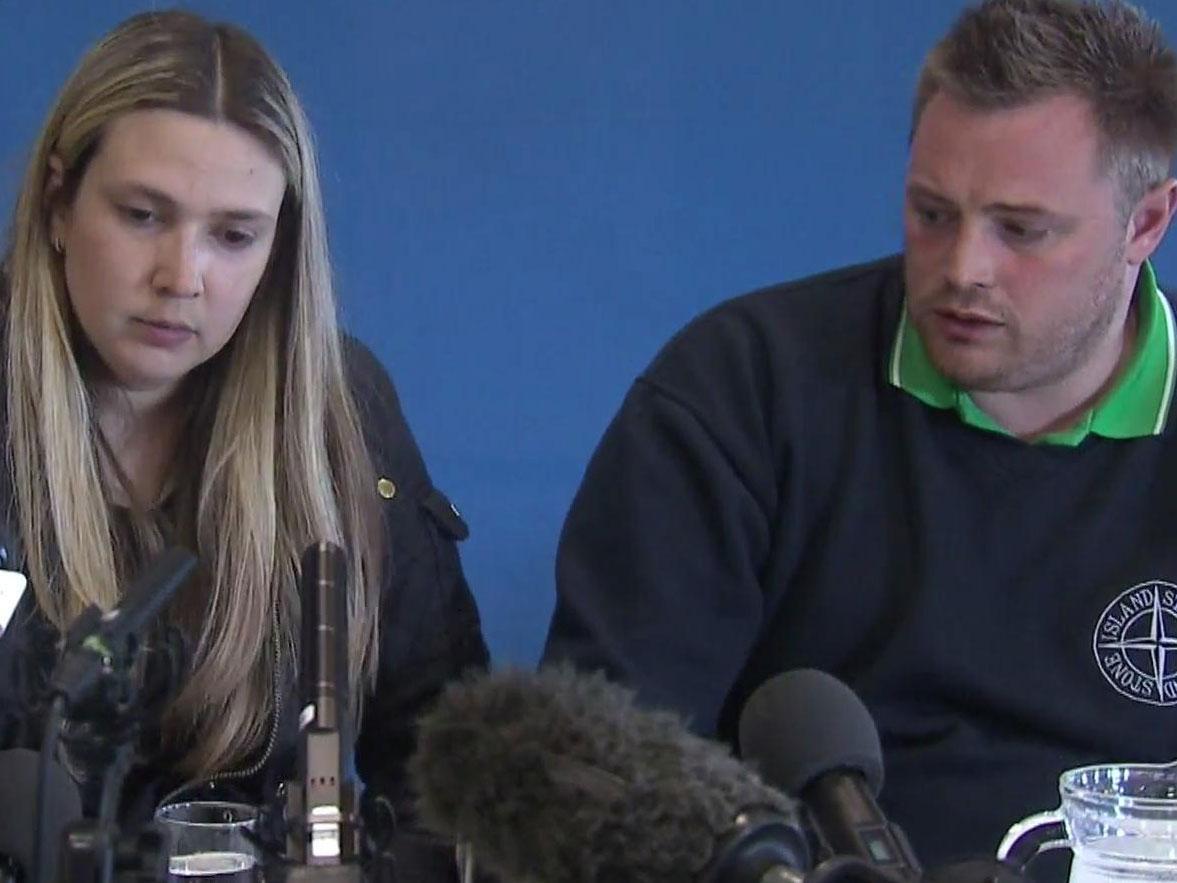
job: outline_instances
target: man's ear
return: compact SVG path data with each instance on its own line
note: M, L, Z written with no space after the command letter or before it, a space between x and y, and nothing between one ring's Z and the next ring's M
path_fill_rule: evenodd
M1125 257L1129 264L1138 265L1151 256L1159 245L1177 208L1177 180L1170 178L1145 193L1133 210L1128 223Z

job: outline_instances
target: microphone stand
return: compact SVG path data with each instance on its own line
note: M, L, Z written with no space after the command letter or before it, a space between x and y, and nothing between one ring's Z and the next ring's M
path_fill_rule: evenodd
M137 689L130 664L110 665L96 683L94 698L79 705L71 719L81 726L64 738L84 760L88 770L101 777L101 795L96 818L85 818L71 824L63 833L58 862L58 880L64 883L145 883L167 879L167 849L162 830L152 822L132 832L121 832L117 822L119 797L127 775L133 763L142 721L138 708L142 692ZM172 684L180 678L182 640L176 630L169 630L164 641L168 664L167 681ZM52 745L42 753L42 762L51 755Z
M284 862L275 868L266 867L267 880L273 879L281 883L361 883L364 877L355 846L359 833L358 820L353 810L352 785L319 779L334 793L328 800L335 799L335 803L318 802L308 813L301 783L288 787L285 814L288 827L287 852L298 864ZM309 732L304 735L313 748L315 738L326 734Z
M98 819L82 819L70 825L63 834L58 875L59 883L153 883L166 879L168 861L167 846L162 832L153 822L134 832L120 832L116 819L118 795L134 757L134 742L128 742L117 747L114 761L107 769L103 779L102 798Z

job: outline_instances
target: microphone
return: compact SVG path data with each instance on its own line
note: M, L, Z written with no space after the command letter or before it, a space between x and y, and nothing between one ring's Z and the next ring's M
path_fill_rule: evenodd
M991 856L966 859L923 872L902 829L886 819L875 799L883 784L883 760L877 729L868 710L850 688L832 676L816 670L795 670L769 679L752 694L740 715L739 734L742 756L759 769L768 781L801 798L830 856L805 877L805 883L901 883L906 880L918 880L922 883L1027 883L1032 879L1025 871Z
M310 546L301 557L300 583L302 620L300 695L301 701L298 779L287 783L285 814L287 826L287 860L295 866L284 869L285 880L360 880L360 841L354 782L347 760L352 748L348 684L347 574L344 552L333 544L322 542Z
M54 752L64 719L92 725L83 737L94 744L96 758L105 764L98 827L112 824L121 783L132 758L135 721L132 669L141 648L140 636L194 570L197 559L189 551L173 546L152 560L129 586L118 606L106 612L91 604L74 621L65 636L63 651L49 678L47 692L49 700L42 736L42 749L37 761L42 783L48 780ZM34 789L35 836L30 871L42 883L51 879L47 873L47 858L50 854L47 788Z
M468 843L477 862L504 879L548 881L567 880L649 883L703 881L710 883L749 883L779 879L798 880L810 861L804 835L795 822L795 805L789 798L764 784L722 746L690 734L675 714L637 709L632 691L608 682L602 674L584 675L561 665L533 673L510 670L450 684L419 723L418 748L408 767L425 825L443 836Z
M66 635L64 653L50 677L49 691L50 697L61 697L72 717L78 710L93 704L99 713L107 706L101 695L107 676L130 668L139 646L139 636L195 569L197 558L182 548L169 548L157 557L144 569L127 590L121 603L106 613L93 605L80 614Z
M0 817L0 880L12 881L32 880L37 838L35 814L28 811L36 793L40 757L37 752L24 748L0 750L0 808ZM50 762L41 798L48 809L48 838L51 843L59 843L68 825L83 816L79 790L66 770L56 762ZM57 878L57 851L52 849L42 859L52 880Z
M921 877L921 868L902 829L888 821L875 800L883 781L882 754L877 729L867 709L849 687L827 673L803 668L772 677L754 691L741 713L738 727L741 755L759 769L767 780L802 800L824 844L833 855L853 856L894 877L912 880Z

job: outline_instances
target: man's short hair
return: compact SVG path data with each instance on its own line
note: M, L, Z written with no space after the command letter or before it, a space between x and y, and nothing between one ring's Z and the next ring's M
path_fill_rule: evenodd
M1089 102L1101 136L1101 157L1105 169L1117 176L1122 203L1128 210L1149 190L1168 178L1172 156L1177 148L1177 60L1156 22L1128 3L1066 0L986 0L964 12L945 37L930 51L919 77L913 115L912 134L927 103L940 91L979 110L1013 108L1060 94L1076 94Z

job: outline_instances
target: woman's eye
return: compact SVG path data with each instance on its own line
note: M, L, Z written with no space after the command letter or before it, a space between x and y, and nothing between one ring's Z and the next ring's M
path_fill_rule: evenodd
M219 238L223 243L231 248L244 248L252 244L256 237L252 232L244 230L231 228L223 229L219 234Z
M124 218L134 224L143 225L148 224L155 220L156 216L155 212L151 209L139 206L127 205L123 205L118 209Z

